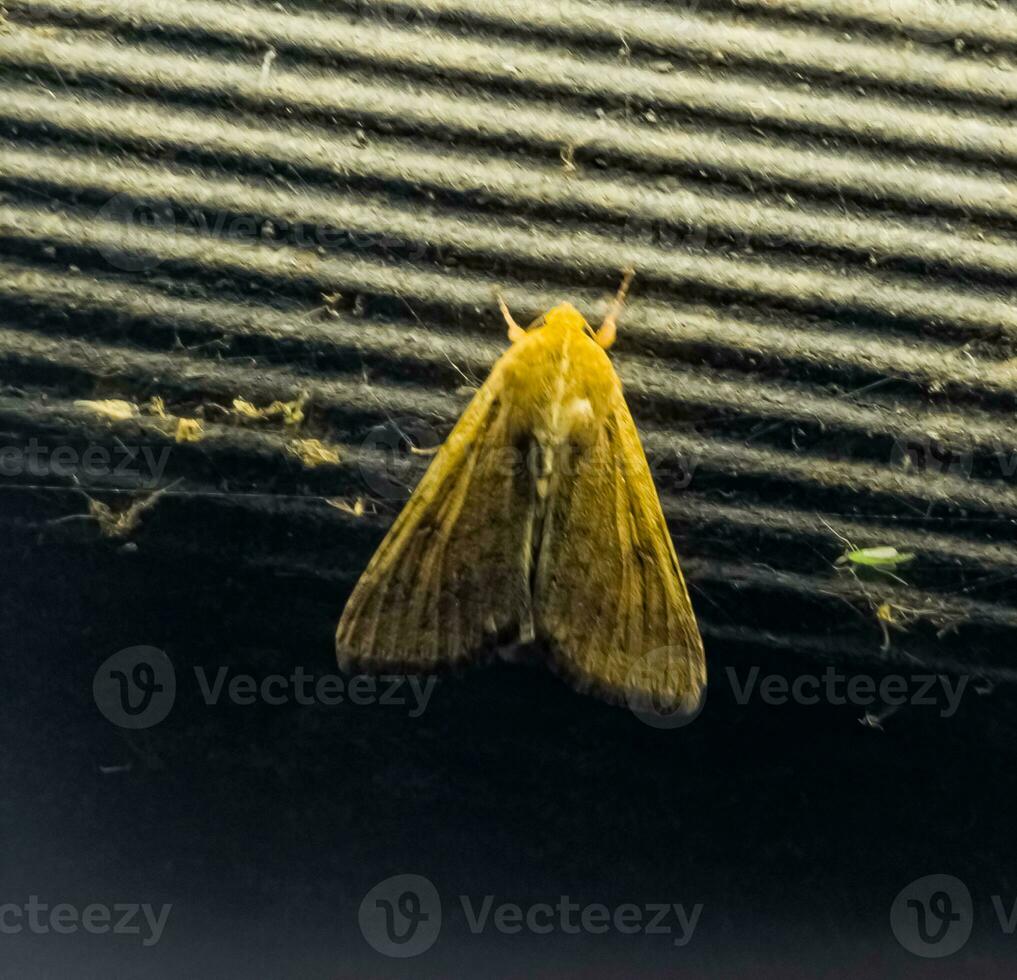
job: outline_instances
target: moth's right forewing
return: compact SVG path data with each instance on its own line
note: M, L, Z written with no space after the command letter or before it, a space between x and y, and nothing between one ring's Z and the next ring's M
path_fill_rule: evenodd
M530 526L533 510L532 485L511 441L511 393L503 391L497 365L444 443L375 554L348 601L337 629L337 655L344 666L424 668L465 660L482 652L494 639L518 634L521 620L529 617Z
M638 434L619 387L598 438L559 479L543 528L534 596L534 610L539 635L551 645L559 669L581 689L590 689L617 700L633 695L648 696L665 705L696 699L706 681L703 647L688 594Z

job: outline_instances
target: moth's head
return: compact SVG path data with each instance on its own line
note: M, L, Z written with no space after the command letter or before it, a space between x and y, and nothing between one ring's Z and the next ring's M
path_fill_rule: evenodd
M549 310L534 325L565 331L582 331L588 328L587 322L575 307L566 302L558 305Z

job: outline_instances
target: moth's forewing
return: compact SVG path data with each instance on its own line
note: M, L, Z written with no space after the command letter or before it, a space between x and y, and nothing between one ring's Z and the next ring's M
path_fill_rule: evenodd
M529 480L508 438L511 409L504 401L498 365L447 438L367 567L345 607L337 632L337 654L343 666L428 668L477 656L492 639L515 636L530 607L529 566L531 547L528 526L533 514Z
M605 359L613 384L601 427L593 444L573 454L573 465L561 473L543 528L534 593L534 614L538 632L551 646L559 669L577 685L614 698L644 695L666 705L697 700L706 680L704 650L688 594L638 434L612 369Z

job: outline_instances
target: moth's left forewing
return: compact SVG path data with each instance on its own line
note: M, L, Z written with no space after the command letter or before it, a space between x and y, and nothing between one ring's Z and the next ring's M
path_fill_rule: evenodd
M533 599L537 631L552 649L557 667L577 685L617 699L633 695L653 697L657 703L674 704L698 698L706 678L704 653L689 596L635 425L620 389L615 382L594 442L574 455L557 480L542 532Z
M432 669L443 664L461 663L480 656L488 643L502 635L516 635L529 618L529 575L530 541L527 528L532 510L528 481L511 454L512 409L497 366L446 440L376 552L348 600L337 629L336 648L340 664L349 669Z

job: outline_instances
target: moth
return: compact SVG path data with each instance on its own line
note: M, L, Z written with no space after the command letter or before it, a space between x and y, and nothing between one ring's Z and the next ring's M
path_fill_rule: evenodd
M337 655L342 668L424 670L491 659L499 651L532 651L577 688L614 701L637 698L665 707L698 703L706 680L703 646L687 590L638 433L607 351L615 340L618 319L634 273L628 269L601 326L595 331L572 305L562 302L524 328L515 322L502 296L497 297L511 342L447 438L377 550L347 602L337 629Z

